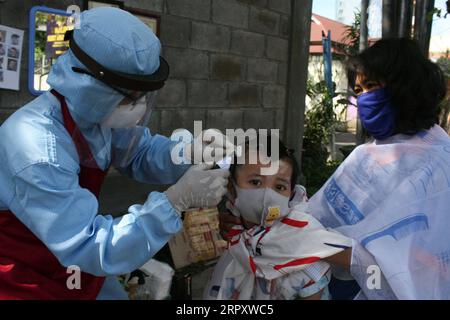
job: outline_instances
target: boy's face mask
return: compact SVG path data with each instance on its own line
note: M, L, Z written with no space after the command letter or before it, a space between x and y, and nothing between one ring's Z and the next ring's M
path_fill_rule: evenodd
M269 226L276 220L286 217L289 213L289 197L284 196L269 188L263 189L244 189L240 188L234 184L234 186L236 193L236 198L234 204L234 214L240 216L249 222L259 225L264 225Z

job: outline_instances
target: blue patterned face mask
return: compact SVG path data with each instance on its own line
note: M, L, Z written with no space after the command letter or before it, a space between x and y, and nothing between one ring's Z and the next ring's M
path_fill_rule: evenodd
M358 113L359 113L362 125L367 131L370 134L377 140L383 140L395 135L395 111L391 104L391 100L386 88L380 88L360 95L357 100L358 108Z

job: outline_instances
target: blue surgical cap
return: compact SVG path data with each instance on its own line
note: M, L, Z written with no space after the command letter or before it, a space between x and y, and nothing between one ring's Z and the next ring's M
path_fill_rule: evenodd
M154 73L159 67L159 59L161 48L160 42L151 29L133 15L123 10L109 7L101 7L82 12L80 19L80 28L74 30L73 38L81 49L99 63L109 69L130 74L142 75ZM74 55L69 49L65 54L59 57L51 70L47 81L50 86L65 97L72 115L79 126L83 127L100 122L116 107L123 98L121 94L89 75L73 72L72 67L87 69Z

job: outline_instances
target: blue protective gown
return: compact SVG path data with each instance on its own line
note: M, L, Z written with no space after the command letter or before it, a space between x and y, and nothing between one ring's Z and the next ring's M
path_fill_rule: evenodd
M179 216L163 193L152 192L144 204L132 205L126 214L119 218L114 218L110 215L99 215L97 198L90 192L78 185L78 174L80 169L78 155L71 137L64 126L59 101L48 91L14 113L0 128L0 210L10 210L42 241L64 266L77 265L83 271L94 275L108 277L97 299L115 299L126 298L126 294L114 276L130 272L141 266L166 244L170 237L180 231L182 224ZM121 172L141 182L153 184L173 184L181 177L189 166L172 164L170 153L175 143L165 137L151 134L148 128L138 128L141 132L139 143L130 161L124 167L118 167L119 158L112 163L111 156L122 137L119 129L116 133L98 124L112 111L123 98L119 93L88 75L73 72L71 67L85 68L69 50L57 60L48 78L50 86L66 97L68 107L73 118L85 137L100 168L105 169L112 164ZM160 43L151 31L130 14L107 8L100 8L84 12L81 17L81 29L75 31L74 37L80 47L101 64L115 70L132 74L152 74L159 66Z

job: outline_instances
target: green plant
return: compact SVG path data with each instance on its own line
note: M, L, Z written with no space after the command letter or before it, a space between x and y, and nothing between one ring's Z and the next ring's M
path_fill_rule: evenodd
M305 137L315 141L321 141L326 144L329 143L329 138L333 132L337 120L333 106L333 98L328 91L326 84L324 81L314 84L310 80L307 83L307 94L312 100L310 108L306 114L306 118L307 128Z
M35 60L40 62L45 53L45 48L47 40L47 35L45 31L39 31L37 30L44 28L42 27L46 27L47 20L48 18L48 14L40 12L36 13L36 18L35 22L36 26L35 35Z
M448 2L447 4L447 8L445 9L435 7L432 10L427 13L427 20L432 22L435 14L437 18L446 18L449 13L450 13L449 8L450 10L450 5ZM445 16L444 14L445 12Z
M307 94L311 99L311 105L305 116L305 128L302 158L302 173L304 177L307 190L309 195L312 195L319 190L328 179L335 171L341 162L330 162L328 148L331 138L337 128L340 124L336 115L336 109L333 105L333 100L337 97L336 108L340 105L344 106L341 112L345 112L349 104L348 96L348 92L335 93L333 97L328 91L325 81L314 83L310 80L307 81ZM359 10L354 13L354 21L352 25L348 27L345 33L345 44L341 47L347 55L355 55L359 53L361 14Z
M360 41L361 16L361 12L360 11L356 11L355 13L354 11L354 19L352 25L348 26L345 33L344 40L345 44L343 48L346 53L351 56L355 56L359 53Z
M306 113L305 122L305 128L302 158L302 172L304 176L308 194L312 195L323 185L336 169L339 164L338 162L328 162L329 154L327 147L330 143L330 140L338 123L333 104L333 98L329 93L326 85L324 81L315 84L308 80L307 87L307 94L312 100L310 108Z
M444 73L444 74L448 81L449 79L450 81L450 58L442 57L438 59L437 63Z

